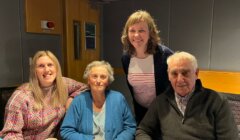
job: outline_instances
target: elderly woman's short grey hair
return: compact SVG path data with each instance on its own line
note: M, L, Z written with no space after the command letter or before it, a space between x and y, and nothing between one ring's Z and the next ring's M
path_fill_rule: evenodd
M83 75L83 78L86 79L89 77L90 72L93 67L101 67L105 68L108 72L109 82L109 84L113 82L114 80L114 73L113 69L109 63L105 61L94 61L90 63L89 63L86 68Z

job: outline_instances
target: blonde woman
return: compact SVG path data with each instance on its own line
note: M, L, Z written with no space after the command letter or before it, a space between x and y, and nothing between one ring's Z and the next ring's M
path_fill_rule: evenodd
M59 63L57 59L54 54L49 51L38 51L34 56L32 62L30 66L30 75L29 82L22 85L15 90L8 102L5 109L5 121L3 130L0 132L0 136L4 139L19 140L44 140L44 139L56 137L58 130L59 124L65 113L66 109L65 105L69 95L75 96L77 94L81 91L85 90L88 87L84 84L71 79L62 77L61 68Z

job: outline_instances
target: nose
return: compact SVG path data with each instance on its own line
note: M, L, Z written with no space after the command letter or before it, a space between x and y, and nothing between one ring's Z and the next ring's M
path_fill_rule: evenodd
M134 34L134 36L139 36L139 32L137 30Z
M97 77L96 80L96 84L99 84L101 80L100 77Z
M50 68L47 66L45 66L45 71L49 71Z
M100 78L99 77L95 80L98 82L100 82Z
M177 79L178 82L180 82L184 81L184 76L182 74L178 74Z

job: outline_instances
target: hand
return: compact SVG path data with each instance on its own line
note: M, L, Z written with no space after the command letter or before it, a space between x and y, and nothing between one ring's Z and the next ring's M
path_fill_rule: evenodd
M71 103L73 100L73 98L71 97L69 97L66 103L66 110L70 107Z

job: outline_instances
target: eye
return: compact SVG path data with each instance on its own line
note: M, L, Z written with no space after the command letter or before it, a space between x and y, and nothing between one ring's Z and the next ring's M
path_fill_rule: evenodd
M52 63L48 63L48 67L53 67L55 65Z
M41 64L37 65L37 68L44 68L46 66L44 64Z
M174 71L170 73L172 75L170 76L177 77L178 73L175 71Z
M181 73L184 77L188 77L188 76L190 72L189 70L183 70L185 71L181 71L183 72Z
M135 33L136 31L132 29L127 32L131 33Z
M107 75L102 75L99 77L103 80L107 78Z
M143 30L139 30L139 33L144 33L146 31L142 29Z
M95 74L91 74L90 77L94 79L97 79L98 76Z

